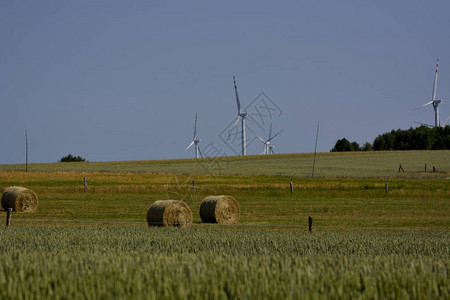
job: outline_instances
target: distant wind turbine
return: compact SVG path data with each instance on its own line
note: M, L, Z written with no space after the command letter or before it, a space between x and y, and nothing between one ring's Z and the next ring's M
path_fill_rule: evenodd
M248 113L244 112L241 111L241 105L239 99L236 83L235 78L235 76L233 76L236 100L237 104L238 114L235 122L232 128L229 132L227 140L231 137L231 132L235 129L240 119L241 121L241 127L242 131L241 131L242 151L242 155L245 156L246 154L246 138L245 123L245 119L248 115Z
M280 130L279 132L272 136L272 124L271 124L269 132L269 138L266 140L263 139L256 134L255 135L264 145L264 151L260 154L275 154L273 150L274 146L270 142L284 130Z
M199 159L199 153L201 156L201 152L198 144L202 141L196 137L197 118L197 114L196 112L194 127L194 132L192 141L189 145L184 151L186 152L192 145L195 145L195 158Z
M434 81L432 97L431 101L428 102L412 110L416 110L425 106L432 104L435 112L435 127L439 127L441 126L439 118L439 104L443 102L443 100L441 99L436 100L436 96L437 84L438 73L439 59L437 59ZM415 123L417 123L431 127L434 127L430 125L418 122ZM447 119L444 123L447 122L448 118Z

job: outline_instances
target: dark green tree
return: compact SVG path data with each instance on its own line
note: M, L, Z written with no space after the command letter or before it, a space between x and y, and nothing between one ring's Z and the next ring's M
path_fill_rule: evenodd
M415 128L411 128L408 130L393 130L390 132L382 134L376 137L373 143L374 150L446 150L450 150L450 126L448 125L444 127L436 127L430 128L426 126L422 126Z
M356 142L351 142L351 151L360 151L361 149L358 143Z
M331 152L337 152L352 151L352 145L346 138L342 138L337 141L335 145L331 150Z
M361 151L372 151L374 150L372 144L371 144L368 142L364 143L364 144L361 149Z
M68 154L60 159L59 162L82 162L86 161L85 159L79 156L73 156L72 154Z

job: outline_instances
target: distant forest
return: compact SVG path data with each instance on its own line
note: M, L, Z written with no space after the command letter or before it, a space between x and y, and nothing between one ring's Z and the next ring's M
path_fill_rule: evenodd
M382 134L376 137L372 145L368 141L362 146L355 142L351 142L344 138L337 141L331 152L356 151L371 151L394 150L450 150L450 125L443 127L436 127L430 128L425 126L421 126L416 128L411 128L407 130L393 130L390 132Z

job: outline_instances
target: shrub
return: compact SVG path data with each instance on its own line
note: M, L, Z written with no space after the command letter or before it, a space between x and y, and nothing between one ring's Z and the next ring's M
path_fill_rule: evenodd
M72 154L68 154L60 159L59 162L82 162L86 161L86 159L79 156L73 156Z

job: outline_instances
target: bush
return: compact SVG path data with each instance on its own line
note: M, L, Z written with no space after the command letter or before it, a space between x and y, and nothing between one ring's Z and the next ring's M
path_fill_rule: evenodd
M63 157L58 161L61 162L83 162L87 160L79 156L74 156L71 154L67 154L69 155Z
M337 141L333 149L331 149L331 152L335 152L354 151L360 151L361 149L358 143L356 142L351 142L349 141L345 138L344 138Z

